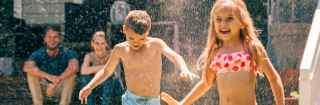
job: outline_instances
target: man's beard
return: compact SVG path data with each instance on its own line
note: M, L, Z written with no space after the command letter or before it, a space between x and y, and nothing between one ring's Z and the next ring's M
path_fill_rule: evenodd
M60 44L58 44L54 47L49 47L47 44L47 48L50 52L51 51L57 50Z

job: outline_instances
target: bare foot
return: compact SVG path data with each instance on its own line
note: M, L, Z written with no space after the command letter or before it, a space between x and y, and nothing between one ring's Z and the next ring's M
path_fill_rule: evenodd
M51 83L50 83L47 88L47 91L46 92L48 97L49 97L53 96L56 88L56 85L55 85Z
M172 97L168 94L164 92L162 92L161 95L161 99L167 103L169 105L179 105L179 102Z

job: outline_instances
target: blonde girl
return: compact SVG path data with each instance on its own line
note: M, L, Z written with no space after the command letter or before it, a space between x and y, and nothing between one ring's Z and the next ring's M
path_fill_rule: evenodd
M276 105L284 105L284 92L281 79L271 63L268 57L265 49L257 37L256 31L249 13L244 2L241 0L217 0L210 13L210 21L206 46L200 58L201 66L204 70L202 74L202 78L200 81L182 101L178 102L165 92L161 94L163 100L170 105L190 105L207 92L215 83L218 90L219 96L219 105L257 105L256 100L256 78L257 74L265 75L269 81L275 100Z

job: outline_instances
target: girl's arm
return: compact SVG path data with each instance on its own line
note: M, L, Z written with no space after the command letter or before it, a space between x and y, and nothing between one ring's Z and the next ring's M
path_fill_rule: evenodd
M215 72L210 69L208 69L202 73L202 78L191 91L179 104L177 100L176 100L167 94L166 93L162 93L161 95L161 99L168 103L170 105L190 105L203 95L211 88L213 83L214 83L215 79Z
M283 85L281 79L279 75L273 66L267 55L267 54L264 48L260 46L257 50L258 50L259 53L257 55L258 64L258 68L262 70L262 71L266 76L269 82L273 92L276 104L277 105L284 105L285 103L284 98L284 92Z
M190 105L200 98L202 96L212 87L213 83L215 83L216 77L216 73L215 75L216 71L215 73L212 69L209 69L205 70L202 74L202 78L191 91L181 102L182 105Z
M102 69L104 65L94 66L89 66L89 64L92 58L91 59L89 54L91 54L89 53L87 54L86 54L81 68L81 72L79 72L83 75L88 75L97 73L98 71Z

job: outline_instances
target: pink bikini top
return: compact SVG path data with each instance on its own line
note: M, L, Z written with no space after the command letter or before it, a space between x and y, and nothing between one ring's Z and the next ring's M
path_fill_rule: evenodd
M210 68L213 70L218 72L218 73L223 70L230 70L232 72L238 72L242 70L243 71L248 71L253 70L255 74L256 72L256 66L251 60L250 54L247 51L243 50L241 51L228 54L219 54L221 53L216 54L216 55L210 65Z

